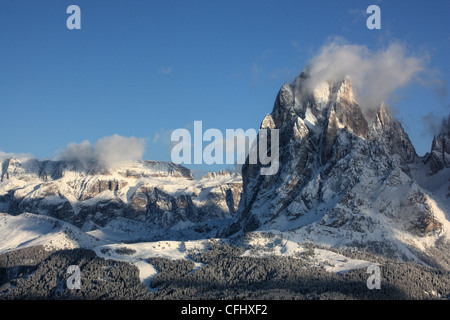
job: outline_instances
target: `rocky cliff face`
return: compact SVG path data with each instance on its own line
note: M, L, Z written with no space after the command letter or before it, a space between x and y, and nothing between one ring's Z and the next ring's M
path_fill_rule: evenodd
M261 127L280 130L280 169L276 175L268 176L259 175L259 165L243 165L243 192L238 213L231 225L225 230L224 234L254 230L272 230L291 231L313 241L329 244L372 243L388 243L384 247L394 245L401 248L407 242L411 243L427 237L436 239L449 233L448 212L436 205L435 199L417 184L411 176L410 169L419 159L407 135L400 124L382 103L374 119L369 124L353 94L351 79L347 77L336 83L322 83L312 90L305 89L308 75L305 71L291 83L284 84L277 95L272 113L266 116ZM441 159L442 164L446 163L441 156L447 142L441 142L445 135L440 135L435 142L436 158Z
M429 174L432 175L437 173L445 168L450 168L450 115L447 122L444 118L443 120L442 127L438 135L435 135L433 139L430 153L426 154L424 157L424 161L429 167Z
M241 178L238 174L223 173L197 180L193 179L190 170L182 166L164 162L148 161L135 162L112 169L104 169L91 173L75 163L69 163L62 161L40 161L33 159L23 159L9 158L1 160L0 211L12 214L19 214L25 212L47 215L69 222L86 230L104 226L111 221L119 217L141 221L159 228L181 228L215 219L222 219L231 217L237 209L241 190Z

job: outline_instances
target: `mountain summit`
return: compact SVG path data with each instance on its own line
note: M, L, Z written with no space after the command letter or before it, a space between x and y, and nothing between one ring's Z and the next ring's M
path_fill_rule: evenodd
M329 245L359 245L375 247L376 251L391 252L405 256L416 256L415 251L437 242L448 241L450 229L448 199L437 198L415 181L412 172L416 173L415 166L421 162L406 132L382 102L372 121L368 121L353 92L351 78L347 76L340 81L322 83L311 89L309 76L306 70L291 83L285 83L278 92L272 113L266 116L263 123L273 123L271 129L279 129L280 143L280 169L276 175L270 176L259 175L259 166L246 163L243 167L243 192L238 213L229 227L225 230L225 234L255 230L271 230L288 231L304 240ZM446 166L445 147L449 145L447 131L435 137L431 158L432 168Z

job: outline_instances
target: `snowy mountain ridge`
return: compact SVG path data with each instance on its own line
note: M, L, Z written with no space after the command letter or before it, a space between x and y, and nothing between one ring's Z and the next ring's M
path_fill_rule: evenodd
M241 177L237 174L223 173L194 180L189 169L172 163L152 161L138 161L110 169L103 169L98 172L90 172L72 163L61 161L40 161L33 159L7 158L1 160L0 211L16 215L27 212L51 216L70 223L84 230L92 230L105 226L110 222L117 219L128 219L141 222L156 229L181 229L211 220L230 218L237 209L241 188Z

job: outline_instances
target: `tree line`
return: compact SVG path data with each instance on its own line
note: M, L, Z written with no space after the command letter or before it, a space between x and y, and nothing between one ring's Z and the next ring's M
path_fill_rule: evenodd
M163 258L149 257L147 261L159 271L151 280L150 287L154 290L150 290L139 280L139 270L133 265L122 261L108 260L96 256L95 252L85 249L76 249L53 251L47 251L42 247L33 247L5 253L0 256L0 299L109 299L131 299L135 300L148 299L206 299L210 300L225 299L278 299L381 299L385 300L400 299L450 299L450 273L442 268L430 267L411 262L401 262L388 258L381 258L365 251L334 249L339 253L345 253L349 258L364 259L380 262L381 276L381 290L368 290L366 268L338 274L326 271L321 265L311 266L307 259L292 257L268 256L263 258L255 257L243 257L244 248L214 241L207 251L190 251L187 259L174 260ZM71 275L66 272L70 264L79 266L81 273L81 289L71 289L67 288L67 281Z

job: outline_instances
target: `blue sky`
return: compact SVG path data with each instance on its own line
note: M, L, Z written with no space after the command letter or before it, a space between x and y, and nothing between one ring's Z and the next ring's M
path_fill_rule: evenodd
M204 129L211 128L258 128L266 113L270 113L277 93L283 83L294 79L330 38L341 37L352 44L361 45L375 51L386 47L393 41L401 41L409 54L427 56L427 72L435 82L416 81L397 91L391 102L420 156L431 147L432 134L422 119L435 120L450 114L450 100L446 93L450 79L450 1L365 1L209 0L157 1L41 0L1 0L0 5L0 150L9 153L30 153L39 158L54 158L70 143L88 140L92 143L103 137L115 134L146 138L145 159L170 160L169 130L191 126L194 120L203 120ZM381 8L381 30L369 30L366 26L366 8L373 3ZM81 30L68 30L66 8L73 3L81 8Z

